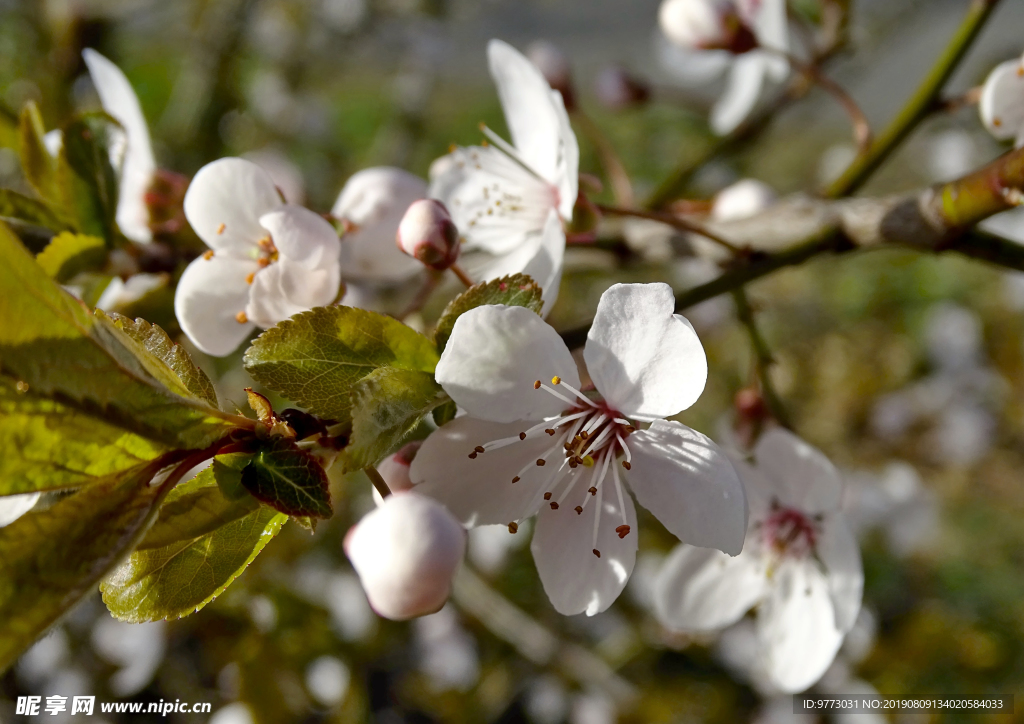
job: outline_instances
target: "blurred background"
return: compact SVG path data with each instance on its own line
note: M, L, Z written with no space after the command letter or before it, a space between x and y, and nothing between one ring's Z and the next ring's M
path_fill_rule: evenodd
M18 111L29 99L39 104L47 129L99 104L80 57L83 47L96 48L124 69L140 97L161 167L189 175L218 156L247 154L291 180L286 194L327 212L348 176L367 165L398 165L421 175L453 143L479 143L479 122L504 130L500 107L486 71L485 42L498 36L523 49L542 39L560 48L572 65L575 99L619 154L641 197L687 160L699 157L714 142L704 118L719 89L679 69L658 33L656 0L0 0L0 186L22 188L14 132ZM592 618L558 616L540 587L528 549L529 531L511 537L503 527L473 530L465 572L450 603L437 614L402 625L375 617L341 549L341 537L374 504L365 479L334 480L337 515L312 535L291 525L217 601L184 620L134 626L113 621L96 594L83 603L0 679L0 722L14 722L17 696L95 694L99 700L212 702L214 724L261 722L710 722L811 722L792 713L791 699L764 695L749 675L750 628L742 623L717 637L687 638L663 630L649 613L651 577L675 540L642 509L640 556L628 589L610 610ZM898 698L1024 696L1024 277L960 259L889 250L809 263L753 285L748 291L778 364L772 373L798 433L827 454L847 476L845 507L861 539L866 570L865 609L834 665L814 690L820 694L871 691ZM948 41L968 0L853 0L849 44L826 68L860 103L876 130L895 113ZM846 118L827 95L814 91L776 117L755 144L740 146L703 167L690 180L687 198L704 199L739 178L754 176L783 193L814 190L838 174L855 152ZM553 325L566 328L590 318L600 293L616 280L664 280L681 289L712 277L714 265L685 255L686 241L660 231L620 225L602 232L629 253L572 248ZM958 176L1001 153L970 108L930 118L868 185L868 194L904 190ZM728 423L734 394L751 383L750 345L726 295L688 311L709 354L711 373L706 393L680 420L716 438ZM980 83L992 66L1023 51L1024 2L1004 1L951 84L954 95ZM199 356L225 404L244 406L239 355L217 361ZM625 69L650 92L645 103L618 103L608 80ZM893 721L1018 721L1010 714L959 713L953 716L909 715ZM582 172L601 172L592 137L581 133ZM162 721L199 721L203 716L171 714Z

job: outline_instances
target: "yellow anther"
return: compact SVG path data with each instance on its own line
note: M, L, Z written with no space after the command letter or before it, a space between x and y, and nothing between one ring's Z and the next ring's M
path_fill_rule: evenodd
M220 223L215 232L219 235L223 234L226 229L226 224L222 223Z
M558 376L553 376L551 382L552 380L552 384L557 385L561 383L561 378Z
M209 250L205 252L204 252L202 256L204 260L210 261L208 260L210 260L214 257L215 253L213 250Z
M248 318L245 311L239 311L235 316L236 322L243 324L248 322Z
M253 284L254 279L255 275L255 272L250 272L246 277L246 281L249 285Z

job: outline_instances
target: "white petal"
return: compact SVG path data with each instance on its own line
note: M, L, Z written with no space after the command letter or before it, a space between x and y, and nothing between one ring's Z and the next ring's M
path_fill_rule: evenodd
M572 220L572 214L578 195L578 181L579 149L577 140L569 122L569 118L564 106L563 98L557 90L552 92L559 120L561 147L561 153L557 170L556 185L559 191L559 204L558 208L560 216L567 221Z
M474 459L467 458L475 447L496 440L515 437L530 426L526 422L497 423L461 415L430 434L411 463L409 474L417 492L438 499L466 526L504 524L534 515L542 501L537 494L538 486L554 473L554 465L529 467L516 484L510 482L523 468L543 455L552 445L547 435L534 437L480 454Z
M235 316L246 309L250 288L245 276L260 269L256 262L221 253L208 260L200 257L191 262L182 275L175 293L175 313L182 330L201 351L214 356L227 356L242 343L253 329L252 322L239 323Z
M270 175L276 186L284 196L287 203L302 205L305 201L306 194L305 183L302 171L282 150L273 146L268 146L263 148L244 153L242 157L259 165Z
M343 277L368 281L397 282L408 279L422 271L422 264L399 251L395 241L398 226L406 209L415 201L427 197L427 185L424 180L402 169L387 167L374 167L359 171L348 179L331 211L334 216L346 219L358 227L355 231L347 233L342 241L341 260Z
M1002 140L1014 139L1024 128L1024 61L1016 59L999 64L993 69L984 83L979 104L980 117L987 130L996 138Z
M744 122L757 105L765 79L766 66L763 52L752 51L736 58L731 68L724 92L712 109L709 121L712 129L716 134L727 135Z
M219 250L232 250L241 255L253 253L256 243L267 234L258 221L263 215L284 205L269 174L255 163L238 158L223 158L206 165L199 170L190 184L184 199L184 212L190 224L200 238L211 248Z
M817 543L816 552L826 570L830 593L836 617L835 624L838 629L845 633L853 627L860 609L863 594L864 576L863 567L858 544L842 514L837 513L824 519L822 534Z
M435 371L435 378L458 405L475 417L500 422L535 420L558 414L571 406L542 389L534 389L535 380L550 386L553 377L558 376L578 390L580 383L575 362L560 336L529 308L488 305L469 310L457 319L450 338ZM567 396L572 394L562 388L557 388Z
M638 502L657 517L668 530L683 542L707 548L716 548L732 555L738 554L742 549L747 526L747 508L743 487L728 457L709 438L677 422L658 420L649 429L631 434L626 442L633 456L628 478Z
M655 583L654 601L657 618L667 627L678 630L709 631L724 628L741 619L746 612L760 601L767 589L766 567L759 557L745 552L733 557L714 549L681 544L673 550L659 573Z
M840 507L842 488L842 479L835 467L821 452L787 430L780 428L772 428L761 435L754 449L754 456L757 466L772 483L779 502L810 514L835 510Z
M559 185L558 165L563 124L560 115L565 115L564 108L560 109L554 103L551 89L537 68L521 53L503 41L492 39L488 45L488 61L514 145L524 160L536 173L555 186Z
M105 111L119 122L124 129L127 137L127 146L122 165L116 220L121 231L130 239L139 243L147 243L153 239L149 224L149 212L145 200L145 195L153 179L153 175L157 169L147 124L136 95L124 73L112 62L92 49L84 49L82 55Z
M448 511L431 499L411 492L389 495L381 505L362 518L346 535L345 551L357 572L372 607L381 615L394 620L403 620L435 612L442 607L449 594L452 579L465 553L466 533Z
M546 317L557 299L561 280L566 242L564 231L558 214L552 208L542 233L531 235L524 239L520 247L503 255L477 254L466 257L464 264L466 270L474 280L486 281L521 272L531 277L543 290L543 304L541 316Z
M340 247L338 236L333 227L319 215L303 207L288 204L261 216L259 220L260 225L270 233L275 246L283 257L311 269L333 265L337 267Z
M569 502L589 494L580 486L576 486L571 497L557 511L543 505L537 518L531 549L544 589L556 610L563 615L585 613L592 616L605 610L614 602L625 586L635 564L638 536L635 508L628 493L624 491L625 520L631 531L621 540L614 529L623 524L623 517L610 475L603 481L599 507L597 498L591 499L579 516ZM595 519L599 515L596 546L593 535ZM595 548L600 552L600 559L592 552Z
M758 610L757 631L767 674L773 685L787 693L802 692L819 680L832 662L841 644L843 635L834 625L834 615L827 582L812 559L786 560L774 571L771 589Z
M763 47L786 53L790 50L789 35L789 24L786 0L756 0L758 6L752 20L753 29L759 43ZM758 53L763 57L768 73L773 80L780 81L785 79L789 69L789 64L785 57L771 53Z
M40 496L39 492L11 495L0 497L0 528L9 525L33 508Z
M610 404L624 414L645 419L669 417L692 405L703 391L707 377L707 360L702 346L692 326L684 317L674 314L674 297L667 283L650 284L615 284L601 296L584 351L587 367L596 387Z
M310 269L301 264L283 258L257 274L252 285L246 312L251 322L263 328L268 328L303 311L330 304L336 298L340 282L340 277L337 264L319 269Z

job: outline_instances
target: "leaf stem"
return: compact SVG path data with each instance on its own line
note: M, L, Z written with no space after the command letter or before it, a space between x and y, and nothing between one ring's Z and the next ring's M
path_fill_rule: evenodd
M449 268L464 285L468 288L472 287L475 283L461 267L457 264L452 264Z
M877 138L866 153L858 156L837 180L825 190L825 194L832 198L847 196L859 189L901 143L935 108L938 96L983 27L999 0L973 0L966 15L949 43L918 88L897 116Z
M379 472L374 466L370 465L363 468L363 472L367 475L374 487L384 499L393 493Z

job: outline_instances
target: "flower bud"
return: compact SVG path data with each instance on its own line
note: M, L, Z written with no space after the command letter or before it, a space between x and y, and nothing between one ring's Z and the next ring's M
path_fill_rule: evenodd
M664 0L659 9L659 24L662 31L671 42L680 47L691 50L723 49L742 54L757 46L757 41L751 29L744 23L734 0Z
M423 199L410 204L398 228L396 242L400 250L431 268L440 271L446 269L456 262L460 252L459 232L443 203L432 199Z
M410 476L410 466L423 441L415 441L409 443L392 455L379 462L376 467L388 488L393 494L410 490L413 486ZM373 492L375 501L378 505L383 504L383 499L374 487Z
M394 620L404 620L435 612L442 607L449 595L452 579L465 552L466 532L445 507L431 498L412 492L402 492L388 496L380 506L361 519L345 536L344 549L359 577L371 606L381 616Z
M611 110L623 110L628 108L640 106L646 103L650 96L650 91L647 86L627 72L624 68L617 66L608 66L599 73L594 82L594 91L600 103Z
M768 185L754 179L743 179L720 191L714 199L711 211L711 217L716 221L733 221L751 217L756 215L776 202L778 197L774 190Z
M562 51L555 45L545 40L537 40L527 48L527 57L539 70L552 89L561 93L564 104L568 110L572 110L575 103L575 96L573 90L571 68L568 60Z

